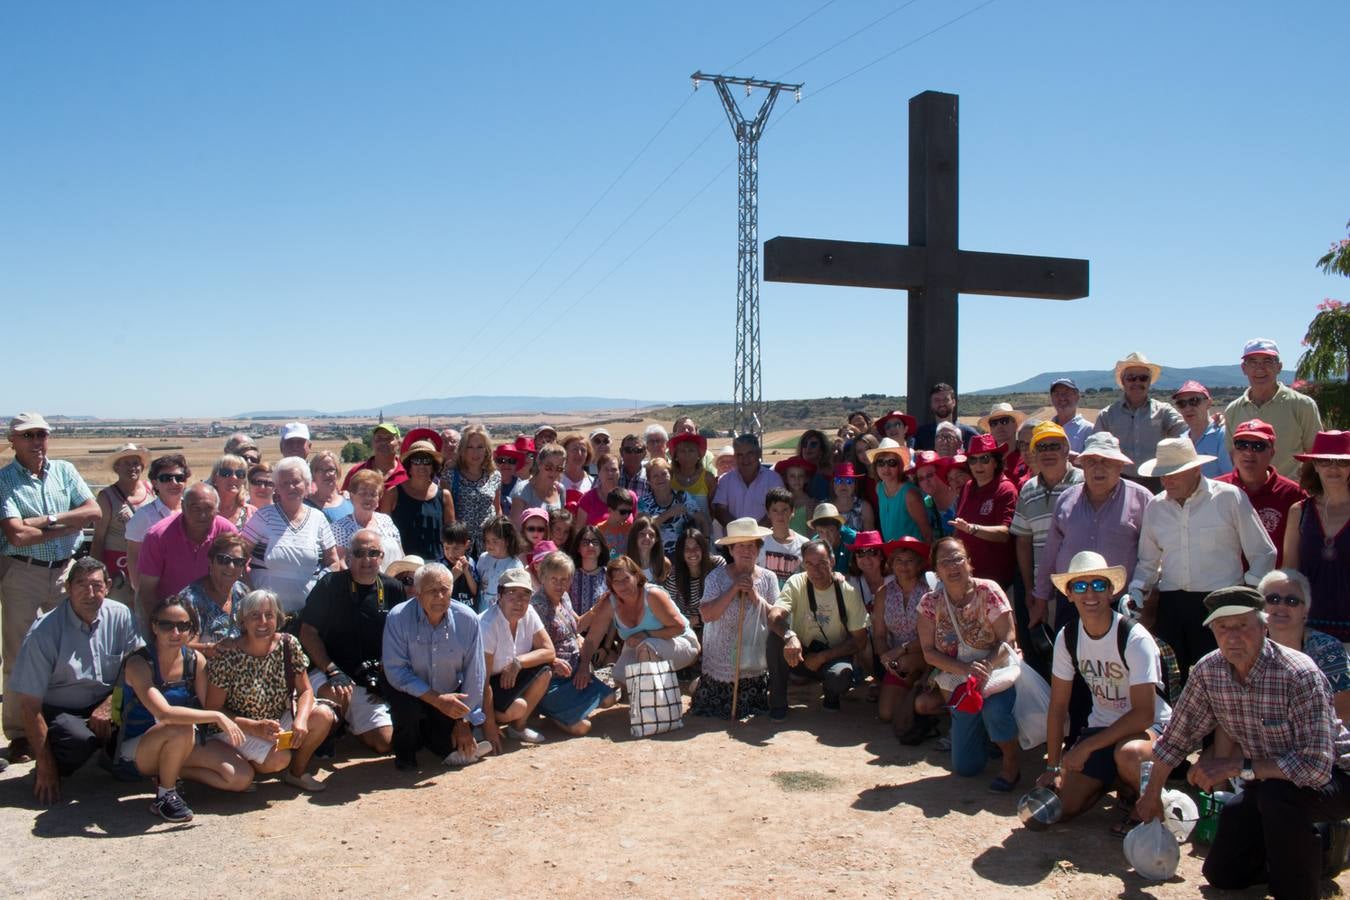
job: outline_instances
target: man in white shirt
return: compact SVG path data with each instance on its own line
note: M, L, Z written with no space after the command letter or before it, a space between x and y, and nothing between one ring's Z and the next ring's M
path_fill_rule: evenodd
M1155 457L1139 465L1139 474L1161 478L1164 490L1156 494L1145 509L1140 534L1138 559L1129 589L1131 607L1143 611L1143 621L1175 650L1184 679L1194 662L1217 647L1213 633L1202 624L1207 614L1202 599L1214 590L1244 583L1254 586L1275 566L1276 550L1252 504L1239 488L1204 477L1200 467L1215 457L1197 454L1188 436L1159 440ZM1155 586L1159 591L1156 606L1144 607L1144 599Z

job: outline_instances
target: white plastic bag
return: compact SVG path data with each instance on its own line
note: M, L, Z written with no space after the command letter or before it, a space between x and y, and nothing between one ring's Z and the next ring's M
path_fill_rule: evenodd
M627 689L630 702L630 730L633 737L645 737L682 728L682 699L676 674L668 660L630 663L626 670Z
M1022 672L1017 681L1017 688L1014 703L1014 715L1017 722L1019 745L1025 750L1047 743L1047 716L1050 699L1050 688L1046 681L1023 660L1021 664Z
M1165 881L1175 876L1180 860L1180 846L1172 833L1159 819L1136 825L1124 838L1124 850L1127 861L1142 877L1154 881Z

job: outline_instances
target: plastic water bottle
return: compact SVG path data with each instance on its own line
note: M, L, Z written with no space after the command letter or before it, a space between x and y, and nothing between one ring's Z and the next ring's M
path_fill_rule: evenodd
M1140 770L1140 795L1144 794L1147 790L1153 766L1153 761L1146 761L1141 763Z

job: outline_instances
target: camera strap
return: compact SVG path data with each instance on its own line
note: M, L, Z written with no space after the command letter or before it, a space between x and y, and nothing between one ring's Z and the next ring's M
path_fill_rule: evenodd
M808 600L810 610L823 639L828 643L828 636L821 624L817 612L817 603L813 584L808 576L806 580ZM841 585L837 580L833 582L837 607L845 634L850 630Z
M383 578L377 573L375 584L376 594L377 612L385 613L384 584ZM355 601L357 595L357 585L354 579L348 571L349 587L350 594Z

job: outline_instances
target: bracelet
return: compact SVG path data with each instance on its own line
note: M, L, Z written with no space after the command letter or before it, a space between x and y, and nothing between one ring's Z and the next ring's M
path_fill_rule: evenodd
M1063 768L1059 765L1046 765L1046 772L1056 774L1060 774Z

